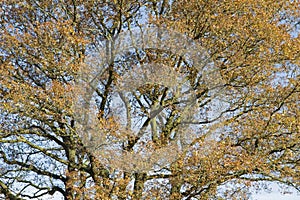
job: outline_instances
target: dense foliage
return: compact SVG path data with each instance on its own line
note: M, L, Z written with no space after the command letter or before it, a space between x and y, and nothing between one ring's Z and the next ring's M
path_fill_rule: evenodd
M299 1L243 0L174 0L112 0L0 0L0 190L0 197L8 199L38 198L50 195L61 195L66 199L248 199L250 191L274 182L300 191L300 74Z

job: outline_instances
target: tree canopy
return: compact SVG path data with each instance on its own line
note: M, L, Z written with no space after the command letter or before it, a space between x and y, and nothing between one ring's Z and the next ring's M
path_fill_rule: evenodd
M192 0L188 1L146 0L0 0L0 198L12 199L41 198L54 194L62 196L66 199L249 199L251 190L258 190L273 182L300 191L300 74L299 1L241 0Z

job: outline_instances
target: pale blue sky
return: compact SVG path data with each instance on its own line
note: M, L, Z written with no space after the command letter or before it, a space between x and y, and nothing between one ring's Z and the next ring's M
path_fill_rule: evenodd
M279 186L273 183L272 186L272 190L270 193L266 192L262 192L264 191L252 195L253 200L300 200L300 193L296 193L298 192L294 189L290 188L290 192L293 192L290 194L284 194L280 193L281 188L280 190Z

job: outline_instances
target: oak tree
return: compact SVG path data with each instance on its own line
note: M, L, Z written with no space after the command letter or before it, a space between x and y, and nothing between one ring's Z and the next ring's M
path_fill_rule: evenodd
M48 195L60 195L67 199L249 199L251 190L259 189L273 182L300 191L300 146L300 79L299 1L237 0L211 0L170 1L164 0L50 0L46 1L32 0L0 0L0 13L0 164L0 198L13 199L44 198Z

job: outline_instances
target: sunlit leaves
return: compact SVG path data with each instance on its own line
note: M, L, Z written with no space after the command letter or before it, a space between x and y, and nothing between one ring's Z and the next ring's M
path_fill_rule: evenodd
M7 196L27 196L20 185L11 183L25 183L46 194L60 193L67 199L85 198L89 199L139 199L143 198L168 199L192 198L207 199L246 199L255 182L274 181L299 189L299 135L300 131L299 38L299 1L267 1L263 0L213 1L196 0L186 1L105 1L99 0L83 1L79 0L51 1L22 1L8 0L0 3L0 108L1 112L0 159L5 169L0 171L0 189ZM152 37L148 44L133 44L137 41L141 43L148 33ZM138 41L133 34L136 30L140 31ZM165 35L162 30L182 36ZM133 45L131 50L123 49L126 45ZM35 197L44 196L37 193L28 196ZM53 173L47 170L48 165L52 167ZM117 44L118 39L127 44ZM155 43L166 42L160 46ZM34 175L39 178L30 179Z

